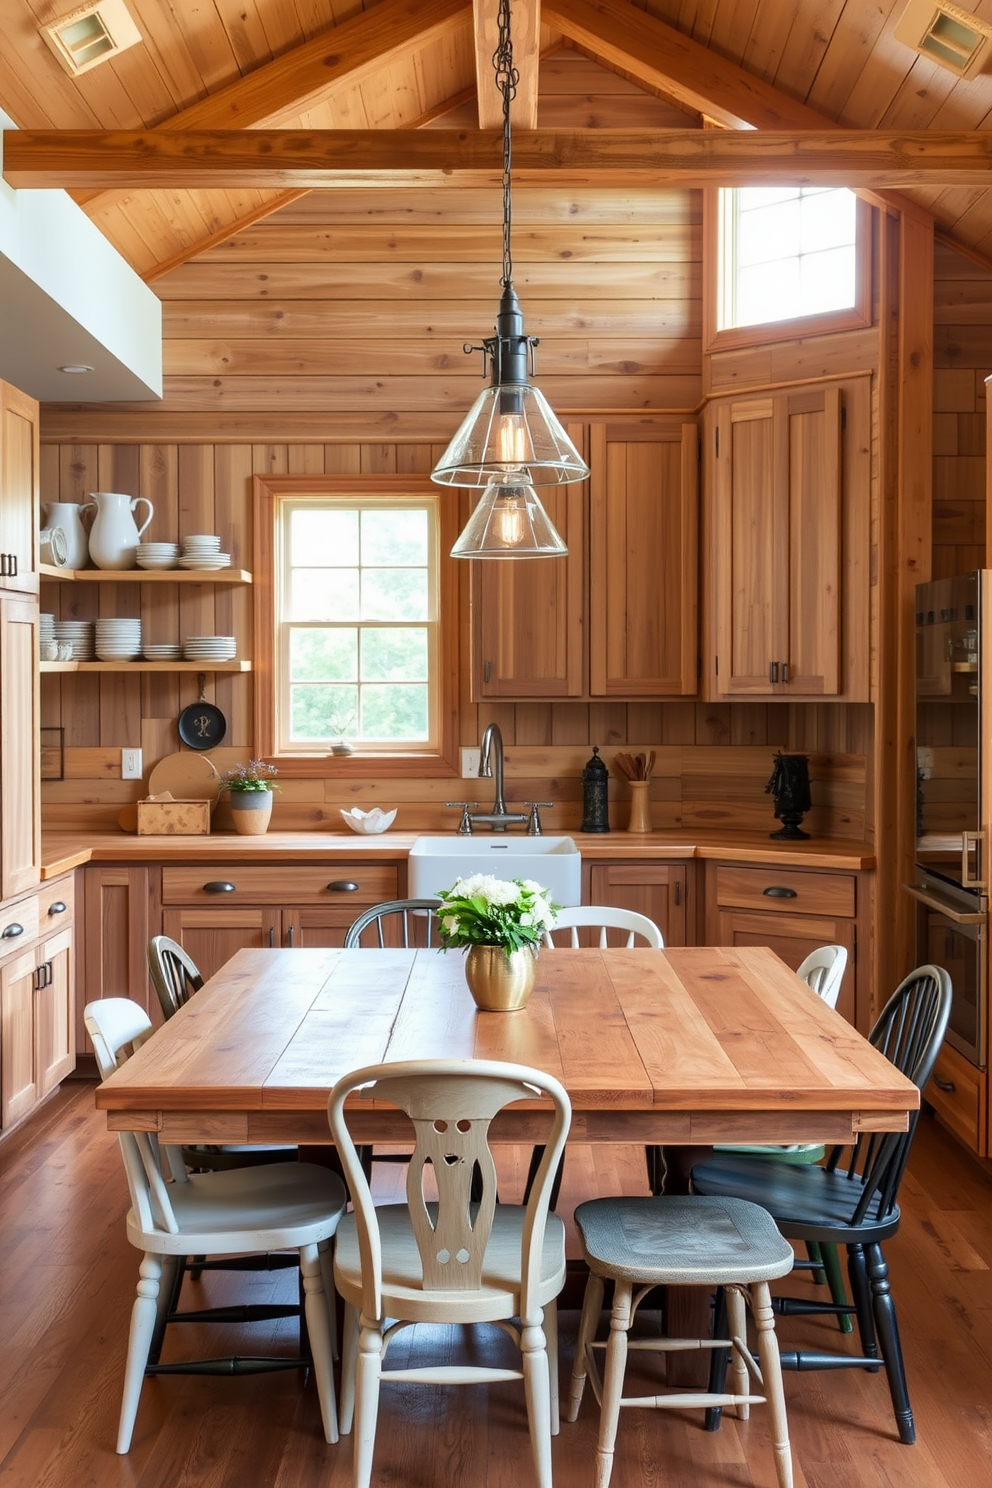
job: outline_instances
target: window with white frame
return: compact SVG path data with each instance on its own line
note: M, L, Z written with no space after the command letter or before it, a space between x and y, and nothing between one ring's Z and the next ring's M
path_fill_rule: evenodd
M439 556L438 501L434 496L397 497L343 496L288 497L278 501L275 618L277 748L281 754L325 753L337 741L345 737L362 751L412 752L436 750L439 736Z
M719 259L718 330L761 325L851 310L858 306L862 287L859 274L859 233L865 230L866 219L853 192L846 188L793 187L724 189L719 192Z

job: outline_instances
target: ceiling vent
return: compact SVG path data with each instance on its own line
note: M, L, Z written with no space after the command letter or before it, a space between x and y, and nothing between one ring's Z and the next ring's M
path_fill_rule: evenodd
M911 0L895 27L895 37L922 55L963 78L971 78L982 70L992 51L992 28L971 14L944 0Z
M77 76L110 59L142 39L123 0L98 0L98 3L82 6L42 29L43 37L65 70L72 76Z

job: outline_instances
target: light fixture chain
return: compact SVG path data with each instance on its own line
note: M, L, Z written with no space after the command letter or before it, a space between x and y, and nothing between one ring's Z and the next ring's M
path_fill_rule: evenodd
M503 108L503 267L501 283L504 288L512 283L513 272L511 248L511 231L512 209L511 203L512 153L510 114L511 101L515 97L519 80L519 72L514 68L510 22L510 0L498 0L498 44L492 60L497 84L502 94Z

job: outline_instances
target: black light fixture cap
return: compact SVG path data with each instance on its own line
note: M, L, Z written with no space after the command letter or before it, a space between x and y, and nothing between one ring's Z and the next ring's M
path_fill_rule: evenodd
M491 360L491 382L493 386L521 385L528 382L529 348L538 342L525 334L521 306L511 281L503 286L495 327L495 335L484 343Z

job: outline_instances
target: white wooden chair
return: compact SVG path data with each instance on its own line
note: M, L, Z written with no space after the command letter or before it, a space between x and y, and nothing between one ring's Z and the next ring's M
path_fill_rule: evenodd
M549 1211L550 1189L570 1124L570 1104L564 1088L551 1076L523 1066L482 1061L414 1061L363 1068L339 1080L329 1100L329 1119L355 1207L342 1219L335 1246L334 1277L346 1305L340 1415L343 1434L355 1427L354 1488L368 1488L371 1474L380 1380L455 1384L523 1378L538 1485L551 1488L551 1436L558 1430L556 1298L565 1280L565 1232L561 1219ZM358 1093L402 1109L412 1118L416 1144L408 1172L406 1204L375 1207L349 1126L348 1099ZM473 1324L495 1322L516 1342L522 1353L521 1368L445 1364L383 1369L388 1345L399 1328L422 1322ZM554 1103L554 1115L544 1160L527 1206L503 1205L496 1200L496 1170L488 1142L489 1123L505 1105L543 1095ZM438 1198L424 1194L428 1169ZM470 1200L474 1173L482 1197Z
M211 1373L210 1360L187 1364L158 1363L181 1261L189 1254L240 1254L291 1247L299 1251L310 1345L326 1441L338 1440L332 1369L333 1331L328 1299L332 1294L329 1245L347 1205L344 1186L336 1175L314 1165L284 1163L189 1175L178 1148L161 1146L152 1132L119 1132L132 1207L127 1216L128 1240L144 1252L131 1319L123 1396L116 1451L124 1455L130 1448L144 1373ZM87 1004L83 1016L104 1080L153 1033L152 1025L143 1009L127 998L107 998ZM217 1369L224 1374L308 1365L310 1360L242 1360L242 1369ZM171 1174L171 1182L163 1177L163 1156Z
M580 944L579 929L585 927L599 928L598 946L603 949L608 945L607 930L614 929L627 932L626 948L633 948L639 935L651 948L664 948L663 933L649 917L632 911L610 906L572 906L557 911L553 930L545 933L543 943L547 949L556 949L554 934L561 930L571 930L570 948L578 948Z

